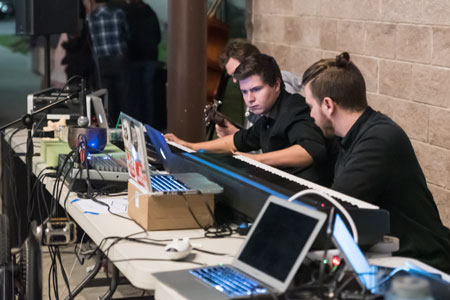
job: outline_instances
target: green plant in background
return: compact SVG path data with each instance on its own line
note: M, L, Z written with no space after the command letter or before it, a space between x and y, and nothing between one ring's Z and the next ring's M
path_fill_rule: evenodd
M3 46L11 49L13 52L17 52L22 54L26 54L30 51L29 38L26 36L4 35L0 35L0 46Z

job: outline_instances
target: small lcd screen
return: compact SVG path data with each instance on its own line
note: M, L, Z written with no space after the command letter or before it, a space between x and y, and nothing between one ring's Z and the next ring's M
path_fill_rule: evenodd
M270 203L267 208L248 241L244 249L238 258L238 260L247 264L256 269L268 275L281 281L285 281L291 270L306 244L318 221L314 218L274 203Z

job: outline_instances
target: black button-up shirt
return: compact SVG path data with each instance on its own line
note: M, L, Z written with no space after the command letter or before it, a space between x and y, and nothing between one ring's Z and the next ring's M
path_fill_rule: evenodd
M328 178L328 174L326 169L327 157L327 150L323 135L310 116L310 110L305 101L304 97L298 94L291 94L282 90L279 96L273 106L268 117L264 116L258 119L252 127L246 130L242 129L234 135L234 143L238 151L245 152L261 149L265 153L284 149L294 145L299 145L307 151L313 159L314 163L308 167L299 167L283 168L284 171L291 173L312 181L324 184Z
M400 250L394 254L415 258L444 271L450 272L450 232L441 222L438 211L432 196L427 186L425 178L408 137L402 129L388 117L368 107L353 126L341 142L338 157L335 168L335 178L332 188L367 202L373 203L390 212L391 234L400 238Z

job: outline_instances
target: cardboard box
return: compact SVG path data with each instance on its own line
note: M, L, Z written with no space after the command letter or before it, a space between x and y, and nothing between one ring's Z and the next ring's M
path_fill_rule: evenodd
M182 195L172 194L168 194L150 193L142 188L133 180L129 180L128 185L128 215L148 230L163 230L200 228L188 208L187 203L200 224L203 227L213 224L213 218L207 207L206 202L214 213L214 194L186 194Z

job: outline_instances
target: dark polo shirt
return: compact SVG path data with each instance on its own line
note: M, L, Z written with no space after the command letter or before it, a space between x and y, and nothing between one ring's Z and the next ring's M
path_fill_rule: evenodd
M391 235L400 238L400 249L395 255L416 258L434 267L450 273L450 231L441 222L437 207L427 186L425 178L409 139L405 132L388 117L368 107L340 143L339 153L335 168L335 177L332 188L343 193L374 204L390 212Z
M234 135L234 143L238 151L245 152L262 149L263 153L284 149L294 145L299 145L307 151L312 157L314 162L311 166L305 167L301 167L279 168L285 171L298 176L317 183L324 184L329 180L329 172L327 169L328 156L324 138L319 128L315 125L313 120L310 116L310 110L303 97L298 94L291 94L282 90L279 96L273 106L268 117L264 116L260 117L252 127L246 130L242 129Z

